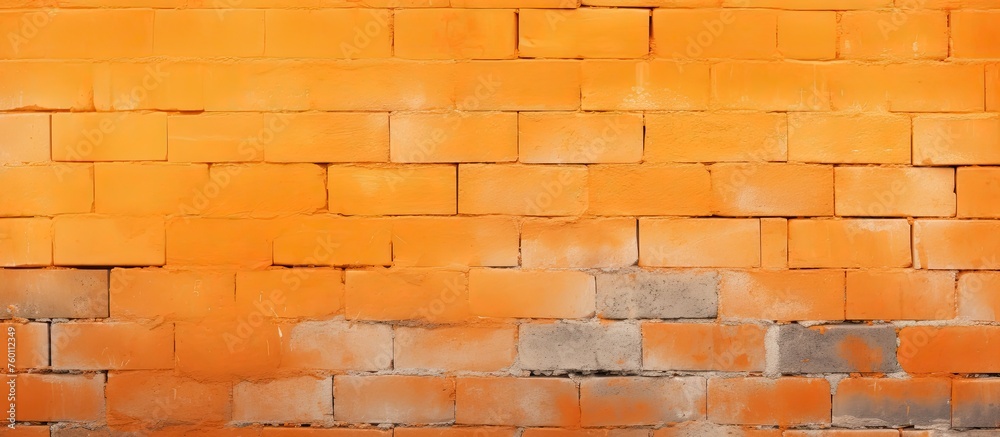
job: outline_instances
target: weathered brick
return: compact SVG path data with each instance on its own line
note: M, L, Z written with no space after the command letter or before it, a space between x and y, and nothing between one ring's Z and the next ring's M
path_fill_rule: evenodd
M521 230L521 265L527 268L614 268L634 265L638 260L638 241L636 220L629 218L612 218L608 219L589 219L572 221L556 219L550 220L532 220L523 222Z
M165 261L165 221L159 217L138 217L91 215L56 216L53 220L53 260L55 265L80 266L150 266L163 265Z
M0 223L0 267L35 267L52 265L52 251L51 220L47 218L1 218Z
M392 264L391 239L391 221L383 218L364 218L342 217L331 215L311 215L313 216L296 217L290 222L279 223L282 229L275 231L268 221L260 222L262 235L250 234L261 239L264 247L254 246L254 255L265 258L257 264L269 265L272 256L274 265L292 265L309 266L313 265L334 266L386 266ZM258 255L256 251L270 247L274 249ZM273 247L269 243L269 238L273 238Z
M16 376L17 402L16 417L19 422L93 422L104 420L105 415L105 375L100 373L92 374L39 374L25 373Z
M959 318L987 321L1000 321L1000 293L996 293L1000 288L1000 273L994 272L965 272L959 276L957 296L957 310Z
M1000 139L1000 118L994 114L978 114L966 116L918 116L913 119L912 142L913 140L912 162L916 165L993 165L1000 164L1000 150L994 146Z
M776 113L708 112L669 112L645 114L645 142L643 146L643 159L648 162L711 162L754 161L785 161L787 154L787 115Z
M664 60L587 60L582 63L581 105L583 110L703 110L708 108L710 99L710 66L706 63L680 63Z
M551 11L542 9L523 9L519 11L517 29L519 34L518 51L521 57L538 58L638 58L646 56L649 52L649 13L644 9L583 8L560 12L554 20Z
M652 11L654 53L661 57L684 58L770 59L776 55L777 14L770 10L683 9L657 8Z
M156 9L153 42L154 54L166 56L221 57L232 56L251 57L264 55L265 43L265 15L263 10L243 9L229 10L224 15L208 9Z
M52 367L58 369L89 370L101 370L106 369L121 370L170 369L174 364L174 325L169 323L156 326L128 323L85 322L87 323L54 323L51 327L52 349Z
M909 267L911 263L910 236L910 224L904 219L826 220L796 219L788 221L788 238L789 266L794 268L879 267Z
M392 162L409 163L461 162L511 162L518 159L518 114L510 112L454 112L452 113L392 113L390 127L390 154Z
M775 320L780 321L811 320L843 320L845 300L845 272L830 270L783 270L779 271L734 272L723 273L720 285L720 301L719 314L722 318Z
M952 379L952 395L951 424L956 427L969 428L974 427L995 428L1000 427L1000 379L994 378L980 378L960 379Z
M674 378L662 377L602 377L582 379L580 387L581 417L583 426L655 425L705 418L705 409L706 383L703 377L678 377Z
M951 33L953 44L953 56L960 58L1000 58L1000 50L996 47L1000 39L1000 32L996 29L1000 21L1000 14L996 11L968 11L961 10L951 12Z
M257 312L266 317L295 318L323 318L341 313L344 306L344 282L342 270L322 268L293 268L291 269L275 269L256 271L242 271L236 273L235 296L237 310L244 315Z
M1000 247L1000 222L985 220L916 220L913 225L914 267L928 269L1000 269L1000 259L995 248Z
M233 386L233 407L232 420L237 423L246 422L285 423L290 422L317 422L331 419L333 412L333 384L331 377L319 378L308 376L296 377L266 381L240 381ZM267 402L260 401L267 398Z
M717 315L719 275L713 272L684 272L639 270L616 273L604 273L597 275L597 296L598 314L603 318L616 319L641 318L669 319L688 318L713 318Z
M393 52L395 56L412 59L506 59L515 58L515 48L517 29L517 16L513 10L507 9L399 9L393 15Z
M788 248L787 243L788 232L787 219L783 218L761 218L760 222L761 234L761 267L771 269L788 267Z
M503 269L472 269L469 274L469 305L473 314L482 317L513 318L587 318L595 313L595 282L593 277L585 272L572 271L517 270Z
M460 321L470 317L469 286L470 281L465 272L458 271L427 269L383 269L381 270L347 270L346 275L346 289L345 312L347 318L353 320L399 320Z
M57 161L127 161L142 160L161 161L167 159L167 115L161 112L149 113L76 113L60 112L52 115L52 160Z
M792 426L810 424L829 424L831 405L830 384L823 378L793 378L789 377L773 379L754 377L747 378L709 378L708 383L708 419L716 423L727 424ZM766 398L769 402L760 402Z
M271 221L251 219L186 218L169 219L166 226L167 251L166 256L167 265L178 266L254 267L271 264L273 255L277 264L282 264L284 253L271 248L275 233ZM332 237L313 235L308 249L310 257L314 249L322 243L332 243ZM204 241L213 241L213 245L204 245Z
M540 110L575 110L580 108L581 91L581 74L578 62L568 61L530 60L517 60L500 63L485 61L463 63L456 67L456 81L445 83L455 89L453 104L460 110L515 110L519 111ZM426 99L421 91L420 101ZM393 96L392 100L398 100L399 96Z
M442 327L436 328L400 327L395 330L394 340L393 367L397 369L412 369L449 372L460 371L479 371L483 372L498 371L508 368L513 364L516 354L516 337L517 331L515 327Z
M839 20L843 32L839 41L840 59L943 59L948 57L948 15L941 11L927 11L907 9L903 19L898 18L899 11L849 11L844 13Z
M456 167L447 165L431 166L366 167L351 165L339 165L327 167L328 179L327 190L329 197L327 208L332 213L348 215L418 215L455 214L457 206L456 175Z
M578 424L580 420L579 392L575 382L567 378L555 378L468 377L456 379L456 423L464 425L551 426L573 426Z
M780 11L777 17L777 49L785 59L826 60L833 59L837 52L838 31L837 14L833 11Z
M833 400L833 425L849 427L867 426L890 427L901 426L932 426L949 425L951 421L951 380L944 378L922 378L902 379L880 378L848 378L839 382Z
M361 376L339 375L334 378L334 418L339 421L355 423L401 423L414 424L448 422L455 419L455 379L438 377L395 375Z
M264 56L298 58L304 57L327 58L378 58L391 56L392 42L390 27L390 11L382 9L342 8L340 9L307 10L271 9L265 11L265 27Z
M539 113L523 112L518 114L516 148L520 162L529 163L620 163L639 162L643 157L643 118L642 114L620 113L565 113L559 112Z
M801 63L781 62L760 63L733 61L727 61L712 65L712 79L711 86L713 104L722 109L740 109L774 111L817 111L831 109L831 96L826 88L825 73L818 65ZM793 144L791 135L789 135L789 148Z
M587 208L587 187L588 171L585 166L558 166L486 165L471 164L458 166L458 214L492 214L546 216L562 216L581 215Z
M923 320L950 319L955 316L955 272L938 272L904 270L900 271L847 271L846 308L846 318L850 320Z
M138 215L161 215L190 213L183 205L192 202L195 193L210 183L208 165L193 165L158 163L97 163L94 168L95 178L95 212L107 214Z
M910 163L910 118L904 115L891 114L887 115L856 114L832 115L821 113L803 113L789 115L788 150L788 161L828 163L839 163L906 164ZM848 130L859 134L849 136L842 134Z
M126 428L133 426L154 428L169 424L186 424L223 423L229 419L232 408L230 397L231 386L227 383L207 383L188 378L174 376L164 372L136 371L138 372L110 372L106 389L108 424L113 427Z
M283 325L282 332L289 337L281 345L281 368L311 370L345 370L372 371L383 370L389 367L392 356L392 330L389 326L370 324L355 324L337 320L338 321L305 321Z
M639 223L639 265L657 267L760 267L760 225L758 219L701 218L679 219L640 218Z
M732 371L763 371L765 364L765 339L766 329L755 325L727 325L684 323L643 323L642 328L643 352L643 370L709 370Z
M205 216L252 217L268 218L297 213L311 213L322 209L327 202L326 172L323 167L313 164L221 164L210 167L210 184L218 185L215 196L209 196L204 208L198 208L198 213ZM209 192L208 183L203 190Z
M156 269L124 269L116 268L111 271L110 292L110 316L117 319L156 319L161 317L165 320L194 319L231 314L235 306L234 296L236 291L234 276L231 272L211 271L195 271Z
M896 336L894 326L836 325L816 326L807 328L797 324L781 325L778 332L779 357L778 370L784 374L805 373L845 373L854 372L871 373L875 372L890 373L899 370L896 361Z
M8 340L13 338L15 344L14 349L14 357L6 355L6 364L13 364L15 369L39 369L48 367L50 358L49 325L45 323L29 322L27 323L0 323L0 336ZM13 357L13 362L9 361Z
M192 376L200 380L219 380L230 381L234 378L255 379L273 377L281 361L280 345L284 334L278 324L248 315L242 315L233 319L216 320L206 319L196 322L177 322L175 328L175 345L176 367L179 374Z
M400 437L470 437L474 435L485 437L514 437L517 428L505 427L426 427L412 428L399 426L393 429L393 436Z
M588 180L589 198L589 213L604 216L633 215L710 215L711 181L707 167L699 164L679 165L647 165L595 165L589 167L590 172Z
M827 216L834 214L834 169L829 166L767 163L723 163L710 165L712 192L712 210L716 215L727 216Z
M0 194L0 216L49 216L60 214L90 212L94 201L94 185L93 168L91 164L73 164L65 163L51 166L26 166L0 167L0 186L6 187Z
M1000 202L995 201L1000 198L1000 169L985 167L959 167L957 171L958 216L972 218L1000 218Z
M955 170L950 168L895 168L873 167L836 167L835 172L835 183L836 213L840 216L916 217L923 216L954 216L956 207L955 180Z
M520 245L518 221L509 217L408 217L395 219L392 223L392 247L393 265L400 266L429 267L434 266L471 266L510 267L518 265Z
M561 323L548 324L520 324L519 341L519 362L522 368L534 370L634 370L639 368L641 356L641 336L639 326L622 322L609 324L587 323Z
M994 348L991 344L1000 333L1000 327L994 326L915 326L902 328L899 333L898 360L903 370L911 374L936 373L995 373L1000 371L1000 349Z
M50 114L28 113L7 113L0 115L0 127L6 134L6 138L0 141L0 164L9 164L43 162L50 160Z
M347 113L323 112L319 113L285 113L263 114L261 127L242 139L250 148L242 146L243 157L251 161L260 159L259 149L263 149L263 160L270 162L388 162L390 144L389 115L385 113ZM170 160L174 159L173 145ZM215 129L204 129L210 133Z
M0 318L99 318L108 317L109 276L107 270L72 270L58 269L54 270L20 269L0 269L0 300L7 303L0 314Z

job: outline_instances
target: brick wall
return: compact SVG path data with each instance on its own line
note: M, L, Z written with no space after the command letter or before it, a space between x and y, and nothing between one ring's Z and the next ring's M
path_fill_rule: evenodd
M13 347L17 427L0 429L0 436L523 437L981 437L1000 435L1000 74L1000 2L992 0L342 0L0 0L0 290L0 325Z

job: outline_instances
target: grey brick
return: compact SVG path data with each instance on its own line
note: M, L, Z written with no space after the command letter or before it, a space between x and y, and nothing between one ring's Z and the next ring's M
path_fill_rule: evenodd
M598 377L582 379L580 387L581 415L583 427L634 425L636 420L634 416L636 409L643 409L643 424L658 424L682 422L705 418L706 392L706 380L701 377Z
M904 379L882 378L850 378L840 381L833 399L832 413L834 426L851 427L871 426L888 427L949 425L951 421L951 381L946 378L924 378Z
M602 274L597 276L598 309L602 317L611 319L646 318L672 319L677 318L713 318L717 315L719 275L714 272L670 272L636 271L635 272Z
M641 353L641 336L639 326L627 323L616 323L604 324L595 322L581 323L571 323L562 322L549 324L525 324L520 326L519 343L519 356L521 368L532 370L633 370L639 368Z
M971 379L957 379L953 380L954 388L954 402L952 425L956 427L967 428L975 427L988 428L1000 427L1000 378L975 378Z
M0 320L15 317L30 318L106 318L109 314L109 274L107 270L73 269L0 269L0 302L4 303L0 309Z
M855 326L847 325L804 327L796 323L779 327L778 343L779 357L779 371L784 374L795 373L858 372L880 372L887 373L899 371L899 366L896 360L896 334L893 326Z

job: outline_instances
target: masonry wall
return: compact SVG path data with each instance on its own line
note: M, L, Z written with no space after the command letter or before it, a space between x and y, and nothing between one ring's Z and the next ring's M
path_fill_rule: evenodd
M513 437L981 437L1000 435L1000 39L1000 1L990 0L587 0L311 0L0 0L0 325L8 344L16 427L0 428L0 436Z

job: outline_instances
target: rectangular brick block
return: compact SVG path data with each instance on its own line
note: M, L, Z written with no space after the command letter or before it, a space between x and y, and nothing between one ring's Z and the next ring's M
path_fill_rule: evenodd
M895 112L977 112L983 110L985 101L984 68L982 64L932 63L934 64L892 64L885 66L885 77L888 85L889 109Z
M959 10L950 13L953 48L953 56L960 58L1000 58L1000 50L997 46L1000 41L1000 33L997 29L1000 24L1000 13L996 11L969 11Z
M451 378L397 375L361 376L339 375L334 378L334 418L339 421L355 423L396 423L419 424L447 422L455 420L455 380Z
M1000 379L994 378L974 378L970 379L953 379L952 384L952 404L951 415L952 425L956 427L976 427L993 428L1000 427Z
M83 63L19 62L5 62L0 68L0 73L6 80L0 88L0 110L22 109L66 109L85 110L93 107L93 74L91 65Z
M326 173L325 168L314 164L252 164L248 165L228 164L212 165L209 172L211 180L204 188L205 193L218 193L214 196L208 196L203 208L197 208L197 199L192 199L198 214L210 216L271 217L296 213L310 213L322 209L326 203L327 192L325 183Z
M0 267L22 267L47 266L52 264L52 251L51 220L47 218L2 218L0 222Z
M323 112L319 113L284 113L262 114L263 126L242 140L255 150L263 149L263 160L270 162L301 162L305 163L338 162L388 162L390 138L388 114L375 112L365 113L345 113ZM244 145L243 153L249 155ZM207 133L214 133L214 129L209 129Z
M957 297L957 311L960 318L973 320L994 321L1000 320L1000 294L995 292L1000 288L1000 273L994 272L966 272L959 275Z
M1000 140L1000 117L992 115L960 116L925 116L915 117L913 121L913 164L918 165L990 165L1000 164L1000 149L993 146Z
M643 159L648 162L710 162L753 161L785 161L787 154L787 118L785 114L769 113L716 112L674 112L658 114L646 114L645 142L643 146Z
M636 220L631 218L611 218L609 219L588 219L572 221L558 219L550 220L533 220L522 222L521 246L522 266L526 268L614 268L634 265L638 259L638 241Z
M196 210L195 204L202 199L198 195L210 182L208 165L200 165L146 163L100 163L94 165L95 183L95 212L107 214L146 215L190 214Z
M643 370L678 370L763 371L765 364L765 342L766 329L755 325L728 325L685 323L651 323L642 323L643 355Z
M448 165L426 166L365 167L349 165L328 167L328 191L329 197L328 208L331 213L350 215L398 215L421 214L455 214L457 205L457 183L455 166Z
M551 10L539 9L523 9L519 11L517 29L519 34L518 51L520 56L534 58L639 58L647 55L649 51L649 13L642 9L610 9L586 8L564 11L554 14Z
M712 378L708 380L707 390L708 418L711 422L727 424L795 426L809 424L829 424L831 404L830 387L828 382L821 378L781 378L773 379L753 377L749 378ZM770 399L772 402L759 402L760 399Z
M836 167L835 172L836 202L837 216L885 216L908 217L931 216L954 216L956 207L955 180L955 170L950 168L897 168L875 167Z
M154 54L166 56L209 57L251 57L264 55L265 45L265 10L241 9L228 10L223 13L206 9L161 9L156 11L153 41Z
M587 188L588 169L583 166L551 166L491 165L472 164L458 166L458 213L463 214L493 214L547 216L580 215L588 208Z
M170 219L166 226L167 251L166 256L167 265L176 266L189 266L200 265L256 267L262 265L270 265L272 261L272 244L274 231L271 222L263 220L243 219L185 218ZM310 241L315 244L308 249L311 255L317 241L324 241L315 237ZM205 245L204 241L213 241L213 245Z
M761 266L765 268L788 268L788 263L787 236L788 232L787 219L781 218L761 218Z
M843 320L845 303L845 276L843 271L827 270L799 271L786 270L782 271L730 272L723 273L720 285L720 300L719 315L724 319L757 319L783 321L806 320Z
M116 268L111 271L110 304L110 316L117 319L156 319L161 317L165 320L197 319L231 314L235 307L234 296L236 292L234 274L220 271L195 271L156 269L124 269Z
M108 300L109 278L107 270L29 269L0 269L0 299L8 303L0 314L0 318L101 318L108 317Z
M789 253L789 266L794 268L813 267L829 268L840 267L907 267L911 265L910 239L910 225L905 219L820 220L796 219L788 221L789 229L788 249Z
M623 322L607 324L581 323L521 324L518 337L519 364L522 368L532 370L637 370L640 366L642 341L639 326Z
M394 343L393 367L397 369L425 370L446 372L467 371L492 372L507 369L513 364L516 354L516 327L444 327L434 328L400 327L395 330Z
M712 210L716 215L731 216L819 216L834 215L834 168L829 166L790 164L778 164L723 163L710 165L712 184Z
M572 271L517 270L509 269L472 269L469 274L469 304L473 314L482 317L513 318L584 318L592 316L595 311L595 282L593 277L585 272Z
M955 272L937 271L906 271L852 271L847 273L846 310L846 318L850 320L931 320L950 319L955 316Z
M93 72L94 82L92 102L85 106L86 110L95 109L99 111L132 111L151 110L174 111L200 111L204 109L204 92L202 81L205 64L194 61L163 62L150 60L143 62L118 62L95 67Z
M494 62L472 62L458 65L456 72L456 81L448 84L454 86L455 91L454 104L461 110L574 110L580 107L581 74L579 64L573 61L519 60L500 63Z
M710 69L708 64L696 63L680 63L663 60L643 60L639 61L613 60L589 60L582 63L581 105L583 110L703 110L708 108L710 97Z
M599 165L589 166L589 213L596 215L710 215L711 181L710 174L706 166L699 164L667 165L652 164L640 165Z
M789 119L788 160L792 161L834 163L910 164L910 120L908 116L895 114L889 115L854 114L842 115L811 114L792 114ZM845 131L856 132L856 135L844 135Z
M658 8L653 11L653 53L660 57L683 58L770 59L776 55L777 13L769 10L681 9Z
M958 216L973 218L1000 218L1000 202L996 202L1000 197L1000 168L959 167L957 171Z
M760 267L760 225L758 219L723 219L717 218L695 219L667 219L643 218L639 221L639 235L640 241L639 266L674 267Z
M449 113L399 113L391 115L390 144L390 153L392 162L419 163L442 162L511 162L517 160L518 152L518 114L510 112L453 112Z
M391 221L380 218L354 218L329 215L314 215L306 217L296 217L291 220L277 223L278 229L271 228L273 239L273 260L274 265L333 266L381 265L386 266L391 264Z
M100 59L130 57L143 57L152 55L154 13L148 9L47 9L28 11L6 12L0 14L0 32L8 36L9 44L5 44L0 51L0 57L7 59L42 58L78 58Z
M508 267L518 265L520 247L518 222L513 218L502 217L414 217L397 219L392 222L392 253L394 265L426 267L435 266L477 266Z
M128 323L114 323L88 322L86 323L53 323L51 328L52 344L52 367L57 369L90 370L122 370L167 369L174 367L174 325L169 323L156 326Z
M0 140L0 164L13 164L22 163L45 162L50 160L50 114L30 113L7 113L0 115L0 127L6 134L6 138Z
M393 345L392 330L389 326L373 324L357 324L336 320L338 321L304 321L281 326L280 329L290 337L282 345L282 357L281 368L297 370L317 370L370 371L385 370L391 366L393 355ZM246 315L249 321L251 312ZM271 314L264 314L261 308L261 314L267 316Z
M120 112L122 113L53 113L52 118L52 160L57 161L112 161L167 160L167 115L161 112L145 113Z
M833 59L837 52L838 30L837 15L836 11L780 11L777 17L777 48L782 57L789 59L818 60L826 60Z
M594 113L527 113L523 112L518 114L517 123L517 140L518 160L525 163L618 163L639 162L643 157L643 116L639 114L624 113L618 114Z
M816 65L784 62L774 63L722 62L712 66L712 80L711 87L713 104L724 109L749 109L769 111L816 111L829 110L831 106L830 96L826 86L825 73Z
M0 323L0 334L6 340L14 340L14 362L9 361L13 357L6 356L5 364L13 365L16 370L33 369L42 369L49 366L49 352L50 348L49 341L49 325L45 323L30 322L26 323Z
M121 266L144 266L163 265L165 261L165 239L164 222L162 218L149 218L89 215L59 216L53 220L53 256L55 265L96 266L116 265Z
M516 57L517 17L514 10L508 9L404 9L395 11L393 18L393 51L397 57L412 59L508 59Z
M263 160L264 135L270 138L286 129L290 115L281 114L283 118L274 118L275 124L265 128L262 113L203 113L194 115L169 115L167 119L168 132L167 137L168 154L167 159L173 162L247 162Z
M342 312L344 300L344 278L343 271L339 269L317 268L292 268L236 272L235 293L237 311L246 314L258 312L267 317L292 318L320 318L332 316Z
M301 58L383 58L391 56L392 46L392 37L390 29L391 16L390 11L382 9L343 8L339 9L309 10L271 9L264 11L264 30L266 37L264 41L264 55L274 57Z
M615 273L605 273L597 275L597 304L600 317L610 319L650 318L659 319L700 318L713 318L717 315L719 275L713 272L657 271L638 270Z
M60 164L49 166L26 166L0 167L0 185L6 187L0 195L0 216L49 216L58 214L90 212L94 201L94 185L93 166L89 164Z
M705 418L705 410L706 380L700 377L654 377L650 378L638 377L603 377L582 379L580 389L582 426L656 425Z
M914 257L914 267L928 269L1000 269L1000 259L996 250L1000 245L1000 223L986 220L919 220L914 222L913 231Z
M572 380L565 378L522 378L500 377L495 378L473 377L457 378L456 389L456 424L465 425L560 426L574 426L579 424L580 416L579 390Z
M316 422L331 419L333 414L333 384L331 377L319 378L308 376L302 376L266 381L240 381L233 386L233 407L232 420L237 423L256 422L275 423L298 422ZM260 402L261 399L269 399L269 402Z
M839 381L833 401L833 424L841 426L875 426L884 427L907 426L948 426L951 422L951 380L944 378L920 378L904 379L882 378L856 378L852 377Z
M898 360L903 370L911 374L938 373L996 373L1000 367L1000 351L990 345L1000 333L1000 327L992 326L949 326L943 327L921 326L903 327L899 332Z
M346 275L346 292L345 311L347 319L356 320L422 320L436 322L453 322L467 319L470 315L469 280L465 272L430 269L380 269L378 270L347 270Z
M843 14L840 20L843 33L839 43L840 57L844 59L943 59L948 57L948 15L942 11L905 10L905 19L892 16L896 11L850 11Z
M15 378L18 395L16 408L17 420L27 422L83 422L102 421L105 416L105 375L100 373L94 374L20 374Z
M887 325L874 326L852 325L824 325L807 328L797 324L789 324L778 327L779 371L784 374L807 373L848 373L852 372L871 373L892 373L899 370L896 360L896 336L894 327Z
M175 344L176 368L179 375L190 376L203 381L231 381L236 378L260 380L274 377L282 359L281 346L285 333L280 331L280 326L266 319L253 318L256 326L250 325L250 314L219 320L205 319L195 322L177 322L175 328ZM274 403L266 404L254 401L262 407Z
M110 372L106 389L108 422L110 426L119 427L140 426L153 427L168 423L176 424L222 423L229 419L232 408L230 397L231 385L226 383L207 383L188 378L174 376L164 372L136 371L138 372Z

